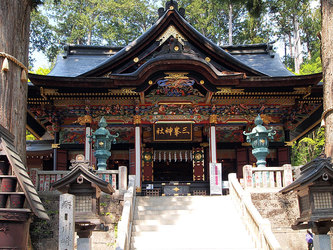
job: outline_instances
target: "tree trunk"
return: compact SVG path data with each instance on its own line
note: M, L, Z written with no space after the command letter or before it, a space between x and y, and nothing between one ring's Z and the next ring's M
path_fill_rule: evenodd
M324 112L333 108L333 28L333 4L332 0L321 0L322 18L322 63L323 69L324 91ZM333 112L328 112L325 117L325 126L326 124L325 133L325 152L328 157L333 157Z
M232 32L233 23L232 25L233 19L233 10L232 3L230 0L229 5L229 21L228 19L229 24L228 22L229 28L229 45L232 45L233 43L233 30Z
M300 69L302 62L303 64L302 49L300 34L300 30L299 25L297 18L297 17L294 16L293 19L293 25L294 31L293 29L294 37L294 51L295 49L294 57L295 71L298 75L300 73Z
M0 69L0 124L15 136L14 144L24 162L26 158L26 144L25 140L26 128L27 98L27 82L21 82L21 76L22 68L16 64L9 60L9 71L3 71ZM0 9L0 51L8 54L14 57L28 68L29 36L30 23L31 1L29 0L1 0ZM0 56L0 66L2 66L5 58Z

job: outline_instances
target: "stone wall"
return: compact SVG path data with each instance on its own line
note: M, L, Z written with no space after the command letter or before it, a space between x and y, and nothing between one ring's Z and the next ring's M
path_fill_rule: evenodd
M43 204L50 218L50 221L41 220L35 217L30 227L30 234L32 246L36 250L42 250L46 249L51 250L58 250L58 231L59 223L58 225L59 209L59 194L55 195L50 192L48 195L40 195ZM109 231L94 231L92 235L92 249L97 250L111 250L115 249L115 240L117 236L117 225L121 215L123 204L122 197L106 195L102 195L100 204L101 206L101 219L105 222L105 226L109 227Z
M291 229L291 226L294 222L299 216L298 202L297 199L296 194L292 194L294 193L284 195L280 193L251 193L252 202L258 210L262 217L270 220L272 228L272 230L280 244L282 249L297 250L303 249L307 249L306 239L305 241L306 230L295 231Z

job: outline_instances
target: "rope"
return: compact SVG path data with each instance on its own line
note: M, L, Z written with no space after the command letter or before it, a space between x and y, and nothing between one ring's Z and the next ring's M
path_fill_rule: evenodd
M321 118L322 120L326 118L325 117L327 114L328 113L333 111L333 107L326 109L323 113Z
M4 57L10 60L20 67L27 73L28 73L28 71L27 67L23 66L25 65L19 61L19 60L12 56L4 52L0 52L0 56L3 57Z

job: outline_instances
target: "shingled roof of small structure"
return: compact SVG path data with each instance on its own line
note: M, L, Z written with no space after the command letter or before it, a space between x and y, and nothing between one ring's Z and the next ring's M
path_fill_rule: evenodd
M0 132L0 147L7 158L12 168L14 174L17 178L18 182L24 193L27 201L31 209L36 216L40 218L50 220L43 205L31 180L28 174L25 166L21 158L15 149L12 143L7 141L2 136Z
M76 182L77 178L81 176L86 180L91 183L93 183L101 189L101 191L106 192L104 193L110 194L114 193L114 190L110 184L110 183L103 180L91 172L85 167L81 165L79 165L74 168L66 175L64 177L53 183L52 182L52 187L60 191L61 192L68 192L69 184Z
M309 184L313 182L319 178L325 173L333 177L333 166L332 161L330 157L327 157L323 154L301 167L301 173L299 177L292 183L286 187L281 190L280 192L285 193L295 190L300 187Z

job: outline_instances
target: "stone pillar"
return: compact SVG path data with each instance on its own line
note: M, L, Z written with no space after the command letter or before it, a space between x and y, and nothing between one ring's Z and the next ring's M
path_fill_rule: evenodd
M314 235L313 241L314 249L315 250L331 250L331 245L330 236L326 234L321 234L319 235Z
M58 245L60 250L70 250L74 249L74 244L75 222L75 196L70 194L62 194L61 196L60 194L59 211L59 243Z
M92 242L91 237L87 238L81 238L81 237L77 239L77 250L88 250L92 249Z
M141 120L141 116L137 115L134 116L135 132L135 160L136 178L136 188L137 192L141 192L141 126L140 128Z
M213 163L217 163L217 159L216 154L217 156L216 141L216 128L215 124L217 123L217 115L211 115L210 118L210 135L209 142L210 162Z
M320 222L315 222L313 227L312 230L314 234L313 241L314 250L331 250L331 244L330 235L328 235L328 233L330 230L330 228L332 225L331 221L324 221Z
M127 188L127 167L125 166L119 166L119 191L121 194L126 192Z

